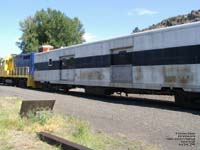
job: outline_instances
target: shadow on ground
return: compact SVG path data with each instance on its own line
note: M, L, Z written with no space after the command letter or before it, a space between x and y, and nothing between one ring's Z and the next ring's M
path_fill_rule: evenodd
M69 95L78 97L85 98L96 101L100 101L108 103L118 104L127 105L131 105L143 107L155 108L159 109L175 111L181 112L185 112L200 116L200 111L199 109L195 109L183 108L179 106L175 105L175 103L171 101L161 100L150 99L144 98L125 97L117 96L102 96L90 95L82 92L74 91L64 92L60 91L55 93L66 95ZM30 90L43 92L47 93L51 93L53 92L46 91L42 91L38 89L28 89Z
M176 105L175 104L175 103L171 101L159 100L143 98L126 97L114 96L101 96L91 95L81 92L77 92L71 91L66 94L67 93L60 93L62 94L74 96L78 97L85 98L92 100L99 101L116 104L131 105L139 106L144 107L156 108L161 109L175 111L191 113L195 115L200 115L200 111L199 109L195 109L183 108Z

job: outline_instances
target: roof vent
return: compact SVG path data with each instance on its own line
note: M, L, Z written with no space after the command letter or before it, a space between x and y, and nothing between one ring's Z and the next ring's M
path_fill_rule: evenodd
M43 45L39 47L39 52L46 52L54 49L54 47L50 45Z

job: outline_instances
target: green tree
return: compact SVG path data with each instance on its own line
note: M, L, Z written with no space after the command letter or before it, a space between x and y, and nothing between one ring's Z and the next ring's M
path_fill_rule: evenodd
M20 22L20 30L22 31L22 35L20 38L20 42L17 42L18 47L24 52L26 52L37 51L40 46L46 44L48 44L54 46L54 48L58 48L62 46L67 46L77 44L84 42L83 36L84 32L83 26L79 19L77 17L73 18L70 18L63 13L57 10L53 10L49 8L49 9L45 10L43 9L39 11L36 12L34 16L27 17L23 22Z
M134 33L140 32L140 29L138 27L134 27L136 28L131 32Z

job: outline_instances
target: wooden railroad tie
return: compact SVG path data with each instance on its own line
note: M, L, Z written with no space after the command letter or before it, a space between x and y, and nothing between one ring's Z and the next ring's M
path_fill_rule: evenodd
M83 146L69 141L64 139L48 133L44 132L39 132L38 135L41 140L48 143L48 144L56 146L60 146L62 150L92 150L88 148Z

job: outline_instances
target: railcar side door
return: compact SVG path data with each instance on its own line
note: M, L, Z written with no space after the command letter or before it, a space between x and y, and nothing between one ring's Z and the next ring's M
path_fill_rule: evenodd
M75 66L75 62L74 55L67 55L69 56L64 56L60 57L60 80L70 81L74 81L75 77L75 68L74 70Z
M118 86L131 85L132 83L132 77L133 79L132 72L132 54L130 53L131 49L131 46L130 48L126 48L114 49L111 50L111 83Z

